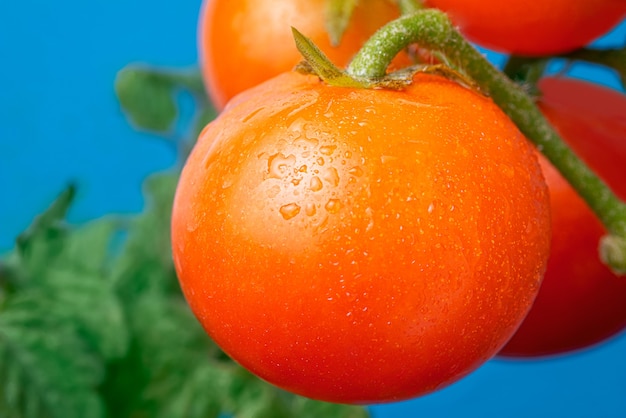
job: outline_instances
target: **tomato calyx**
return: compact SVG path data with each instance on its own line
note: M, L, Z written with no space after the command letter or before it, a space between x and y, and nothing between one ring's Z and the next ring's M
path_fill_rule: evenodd
M385 88L398 90L407 86L412 80L408 77L391 77L387 76L371 78L352 75L336 66L312 41L296 29L292 27L293 35L297 48L305 59L296 68L299 72L318 75L317 76L329 85L337 87L368 88Z
M296 66L296 71L306 74L316 75L327 84L336 87L349 87L356 88L402 90L412 83L414 76L418 73L423 73L439 75L480 93L480 91L476 83L468 77L445 64L417 64L388 73L381 77L369 77L357 76L339 68L308 38L292 26L292 30L297 48L305 59Z

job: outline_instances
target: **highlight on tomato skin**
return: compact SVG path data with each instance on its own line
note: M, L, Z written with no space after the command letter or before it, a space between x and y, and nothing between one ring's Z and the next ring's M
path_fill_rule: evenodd
M534 358L564 354L596 346L626 329L626 279L615 274L601 262L598 253L598 241L607 232L589 207L548 160L541 156L540 161L550 192L553 229L551 253L540 292L530 312L517 332L500 353L501 357ZM612 189L622 200L626 198L626 95L589 82L567 78L546 77L540 81L539 87L543 93L538 106L569 145Z
M263 379L283 389L315 399L343 403L375 403L396 401L431 393L462 378L495 355L517 329L536 296L548 256L550 233L549 204L546 186L533 147L491 100L442 77L420 74L405 91L375 90L330 87L314 77L289 71L241 94L203 131L181 174L172 215L172 249L179 282L190 307L211 338L233 359Z
M199 18L198 37L198 47L201 69L209 96L217 109L221 110L233 96L283 72L292 70L302 59L293 41L292 26L305 33L334 63L343 68L368 38L380 27L399 16L399 8L390 0L360 0L339 45L332 45L325 25L327 0L204 0ZM401 53L394 61L394 66L403 67L412 63L407 54Z
M439 8L447 13L454 24L458 25L462 33L474 42L484 47L502 52L528 56L541 56L562 54L584 46L608 32L626 17L626 0L543 0L539 1L517 0L425 0L426 6Z

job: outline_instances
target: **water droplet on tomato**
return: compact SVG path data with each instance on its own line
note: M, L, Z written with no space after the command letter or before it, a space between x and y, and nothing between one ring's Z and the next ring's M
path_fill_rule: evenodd
M394 156L392 156L382 155L380 158L381 162L384 164L388 163L392 161L397 160L398 157Z
M373 228L374 226L374 222L373 211L370 207L366 208L365 213L368 219L368 224L366 227L366 232L370 232Z
M319 177L315 176L310 179L309 189L312 191L318 191L322 189L323 188L323 184Z
M316 214L316 208L315 204L311 203L307 203L305 206L305 212L308 216L312 216Z
M329 199L325 206L325 208L329 213L334 214L338 212L341 208L341 203L339 199Z
M262 107L255 110L246 116L242 119L242 123L246 123L248 122L258 114L266 108Z
M334 186L338 186L340 180L338 172L334 167L331 167L323 171L322 178Z
M285 156L280 153L272 155L268 159L268 176L271 178L275 178L280 179L288 175L292 166L296 163L296 157L293 155Z
M226 189L232 186L234 182L233 178L225 178L222 184L222 188L225 189Z
M326 146L321 146L319 149L320 153L325 154L323 155L331 156L334 152L337 147L336 145L324 145Z
M301 209L302 208L295 203L290 203L281 207L280 207L279 211L284 219L287 220L291 219L297 215L298 215Z
M289 130L293 132L302 132L305 128L307 122L303 117L302 119L301 117L296 119L289 125L288 130Z
M363 175L363 171L361 167L357 166L350 168L348 172L348 173L355 176L359 177Z
M509 165L503 164L500 166L500 169L504 176L508 178L508 179L512 179L515 175L515 169Z
M196 217L192 217L187 224L187 231L190 232L194 232L197 228L198 230L199 224L198 220Z

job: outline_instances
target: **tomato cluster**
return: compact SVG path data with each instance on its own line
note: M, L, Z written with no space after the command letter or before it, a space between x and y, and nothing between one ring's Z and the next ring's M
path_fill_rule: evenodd
M490 98L441 76L418 74L404 90L334 87L313 76L290 71L301 59L293 43L290 24L308 35L338 66L345 66L371 33L399 14L395 4L385 0L359 1L340 46L331 45L324 24L326 0L209 0L203 5L198 38L203 75L210 95L221 114L203 130L183 170L175 198L172 220L173 257L183 292L205 330L230 357L274 385L314 398L343 403L383 402L409 398L437 390L465 376L493 356L534 357L571 351L600 342L626 327L626 284L599 261L597 239L607 231L583 201ZM589 43L626 15L624 0L524 2L429 0L427 5L443 9L470 39L509 53L532 55L561 54ZM570 144L624 198L623 177L626 99L621 94L576 81L547 78L539 82L541 110ZM407 66L410 56L402 52L394 65Z

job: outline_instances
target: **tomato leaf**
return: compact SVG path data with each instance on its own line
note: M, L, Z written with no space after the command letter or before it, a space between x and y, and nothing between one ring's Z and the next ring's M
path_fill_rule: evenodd
M222 357L221 352L206 335L189 310L181 295L160 295L154 292L148 292L139 296L127 306L129 323L133 338L132 346L127 356L110 368L104 388L104 395L110 408L123 416L127 415L124 411L143 410L147 416L164 417L210 416L222 401L224 390L219 388L224 386L215 376L219 376L219 370L213 366L217 359ZM191 410L203 412L199 415L185 415Z
M129 66L118 72L115 82L115 90L123 109L127 114L132 124L142 129L158 132L166 132L171 130L178 115L178 110L173 96L175 84L171 77L166 74L149 69L136 66Z
M105 281L104 275L109 254L112 234L119 226L119 222L113 218L107 218L73 229L66 224L64 218L75 192L73 185L65 190L46 212L37 217L30 227L18 238L18 248L5 263L12 276L20 279L14 293L18 298L23 292L41 294L41 309L48 315L68 323L72 323L90 348L106 359L122 356L126 350L128 339L122 308L111 284Z
M114 252L114 237L124 229L125 222L121 217L113 216L107 216L71 229L64 239L62 251L59 253L55 262L60 265L78 272L99 273L104 273L109 267L110 262Z
M297 415L291 413L288 402L295 396L282 391L259 379L244 369L240 369L233 373L232 380L229 389L229 402L227 402L227 410L235 416L239 418L283 418L296 417Z
M184 375L179 375L177 380L171 379L166 381L170 382L165 391L166 397L162 397L162 393L151 388L150 394L158 407L155 412L154 418L185 418L190 417L217 418L221 416L222 408L222 401L219 389L220 385L219 381L227 377L227 373L221 376L218 368L207 361L198 363L194 368ZM174 388L174 382L181 383ZM161 401L167 398L167 402Z
M63 242L67 233L67 229L65 223L65 216L75 196L76 190L74 185L70 184L57 198L48 209L34 219L32 223L16 240L16 254L28 268L31 277L36 277L47 268L49 261L60 253L62 249Z
M101 363L78 336L71 322L63 321L48 313L44 307L48 296L44 293L29 293L12 299L5 305L0 315L0 385L3 389L0 393L0 416L11 417L37 418L44 416L54 418L100 418L105 416L102 404L95 390L96 385L101 381L104 369Z
M52 268L47 272L45 282L36 289L46 295L47 301L45 305L48 314L73 324L87 345L106 360L117 358L125 354L128 346L128 331L122 306L111 285L101 276L96 273L79 272L60 268Z
M335 46L339 45L342 37L346 29L350 22L352 15L359 0L327 0L326 21L326 26L332 45Z

